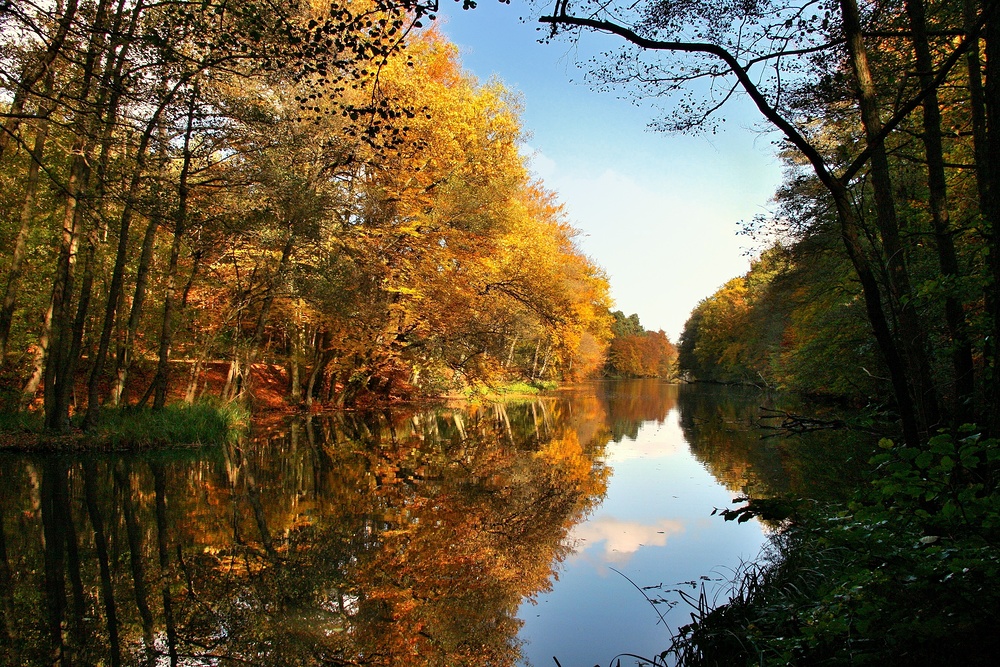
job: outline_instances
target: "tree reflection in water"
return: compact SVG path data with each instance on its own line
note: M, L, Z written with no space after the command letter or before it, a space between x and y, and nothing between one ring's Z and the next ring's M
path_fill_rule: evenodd
M566 556L565 535L604 496L608 472L598 460L610 436L602 404L593 395L460 410L306 417L258 428L254 437L229 448L126 457L4 457L0 490L0 661L4 664L225 664L513 665L519 657L517 609L524 598L548 589L555 567Z
M643 381L606 383L524 403L447 410L301 417L256 426L254 437L225 449L172 451L142 456L0 457L0 665L514 665L520 656L518 609L523 600L549 590L557 568L570 551L567 535L604 497L609 486L604 447L628 439L660 456L665 443L657 437L636 438L645 423L663 424L676 407L683 437L695 457L733 493L766 496L785 493L818 499L849 487L844 459L865 456L842 432L812 434L812 438L764 439L754 426L762 405L777 398L724 388L680 387ZM652 488L679 488L666 468ZM582 604L600 605L592 591L583 591Z
M761 407L813 415L820 407L787 394L766 392L751 388L701 386L681 387L677 399L682 430L692 452L716 478L735 494L761 498L783 495L820 500L840 500L861 484L866 462L872 453L871 436L843 430L828 430L775 438L775 432L761 429L761 417L767 414Z

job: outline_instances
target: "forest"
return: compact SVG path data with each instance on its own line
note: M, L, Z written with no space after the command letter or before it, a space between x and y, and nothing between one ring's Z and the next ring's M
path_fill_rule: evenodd
M345 406L506 382L574 379L601 369L611 334L607 277L574 243L575 234L554 194L529 174L521 149L519 97L497 82L480 83L462 71L455 47L429 25L433 6L412 0L338 0L332 3L182 2L147 3L140 0L61 0L4 4L0 17L3 127L0 142L1 409L41 411L48 430L96 426L103 408L191 403L206 395L254 402L256 386L278 383L285 404Z
M612 308L607 277L580 249L556 196L530 174L522 153L518 97L497 82L480 83L461 71L455 48L430 26L437 3L417 0L246 1L44 0L0 7L0 181L0 375L0 411L40 414L48 431L96 427L113 408L193 403L209 396L252 404L269 390L284 405L341 407L520 381L530 383L588 377L670 377L676 361L686 379L746 383L831 397L865 409L850 425L870 446L865 483L836 502L747 495L744 507L719 511L727 519L761 518L775 530L772 553L733 582L731 600L715 607L700 600L656 665L672 653L679 664L993 664L1000 649L1000 533L1000 17L997 0L681 0L556 2L541 19L550 39L576 40L584 30L616 35L622 46L586 63L591 82L641 97L673 98L655 128L683 132L715 131L736 96L750 102L777 145L787 173L769 214L743 224L762 251L746 275L735 277L696 306L675 349L665 335ZM484 452L481 482L507 492L511 465L496 452ZM67 471L53 468L40 488L51 503L68 503ZM575 440L549 454L584 473L592 468ZM568 495L552 506L546 531L584 507ZM245 492L257 526L265 525L252 477ZM44 538L57 551L74 528L71 520ZM375 466L386 454L373 442L359 465ZM62 646L59 609L49 614L54 645ZM526 461L541 480L550 474L541 455ZM166 496L150 467L156 503ZM525 492L525 508L547 510ZM29 466L20 485L34 488ZM48 504L45 515L70 515ZM485 431L505 422L488 416Z
M608 346L604 372L605 377L620 378L658 378L668 380L675 379L677 368L677 348L662 330L654 331L645 330L637 313L626 317L622 311L618 310L612 312L611 332L612 336Z
M743 230L766 248L747 275L733 279L695 308L679 343L681 369L704 379L741 380L891 403L906 443L915 447L941 429L974 422L995 434L1000 416L1000 306L997 294L1000 260L997 199L1000 194L1000 74L996 74L1000 34L995 2L857 2L853 0L790 2L763 0L752 2L655 2L623 7L557 5L542 21L571 38L582 30L612 33L628 45L593 64L593 75L607 85L623 86L639 97L679 96L655 127L673 131L710 131L725 121L725 102L736 96L747 97L776 136L786 174L770 214L745 222Z
M997 661L997 603L1000 473L1000 8L995 0L778 0L653 2L559 2L543 20L553 39L577 40L584 31L614 35L619 45L586 65L594 80L640 98L669 99L653 126L670 132L714 132L726 121L729 102L740 97L757 111L760 130L776 144L786 172L769 213L743 223L743 230L762 250L746 274L731 279L695 307L677 344L680 373L689 380L750 384L766 389L791 389L862 409L851 421L808 422L842 429L842 439L863 438L871 454L831 464L844 474L864 461L865 479L844 501L741 495L743 506L719 511L726 520L763 519L776 530L770 554L735 578L728 603L691 598L692 620L650 664L724 665L988 665Z

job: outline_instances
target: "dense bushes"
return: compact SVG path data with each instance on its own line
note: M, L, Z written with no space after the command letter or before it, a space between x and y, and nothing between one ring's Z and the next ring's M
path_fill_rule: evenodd
M884 450L873 458L873 483L845 505L795 504L799 511L773 541L769 558L748 568L735 583L733 601L713 609L699 607L694 622L681 629L672 648L681 665L892 665L993 664L1000 648L1000 636L995 632L1000 622L1000 552L996 547L1000 534L1000 493L996 490L1000 458L996 443L968 428L958 435L938 434L924 450L896 445L887 439L879 443ZM752 501L729 516L767 515L775 501Z

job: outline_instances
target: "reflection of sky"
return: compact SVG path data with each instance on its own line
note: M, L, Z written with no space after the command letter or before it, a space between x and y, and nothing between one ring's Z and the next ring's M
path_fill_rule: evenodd
M612 571L611 567L641 586L663 585L664 589L705 576L724 579L743 561L756 557L765 538L759 523L735 524L711 515L712 509L731 506L732 494L722 487L690 453L678 423L677 410L673 410L662 424L647 422L640 428L636 439L608 444L606 460L613 470L606 498L587 520L573 528L568 538L575 551L562 565L552 591L521 609L520 617L526 622L520 636L528 642L523 652L533 666L553 664L552 655L564 666L609 664L616 655L624 652L652 656L666 649L671 633L658 624L657 614L628 580ZM690 619L682 604L666 617L673 630ZM715 592L708 583L709 597ZM665 597L676 599L676 592Z
M570 533L569 540L576 548L571 560L582 558L598 565L607 564L623 565L642 547L664 547L669 536L685 531L683 523L666 518L652 524L621 520L611 516L602 516L578 525Z
M671 410L663 423L647 422L640 430L635 440L625 438L617 443L608 443L606 461L613 466L618 462L629 461L637 459L661 459L687 452L687 446L680 434L677 409Z

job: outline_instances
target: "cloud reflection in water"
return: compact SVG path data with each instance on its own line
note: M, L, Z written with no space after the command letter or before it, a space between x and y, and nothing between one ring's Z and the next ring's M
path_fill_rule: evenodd
M633 555L642 547L664 547L669 537L684 532L684 524L679 521L665 518L649 524L618 519L612 516L603 516L576 526L567 538L576 550L571 560L582 559L593 563L603 575L607 565L621 565L627 563Z

